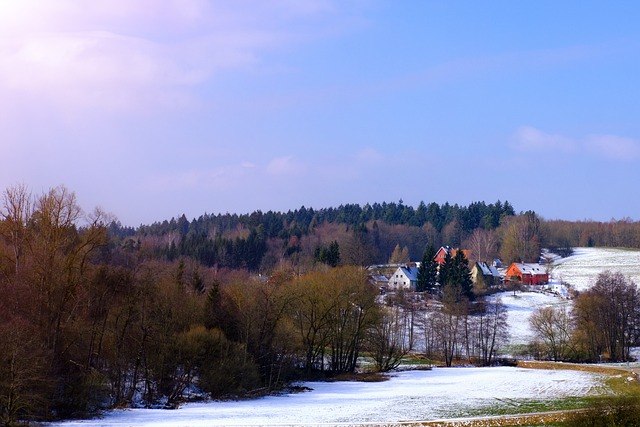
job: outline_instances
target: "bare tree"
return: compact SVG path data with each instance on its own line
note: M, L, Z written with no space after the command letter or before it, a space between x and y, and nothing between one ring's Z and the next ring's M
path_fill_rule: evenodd
M572 319L565 305L556 307L544 307L535 311L530 318L530 324L537 337L543 344L543 350L548 358L554 361L559 361L567 359L572 351L571 340L573 329Z
M471 250L471 254L470 258L474 261L480 261L489 262L496 254L496 250L498 239L494 230L486 230L478 228L474 231L468 239L465 245L467 247Z
M477 320L477 331L480 360L483 365L488 366L492 364L501 345L505 343L508 337L507 309L499 298L487 304L483 308L479 314L475 316Z
M407 317L403 314L402 309L398 306L384 308L380 321L375 323L370 332L368 342L372 356L379 371L386 372L395 368L399 365L403 357L409 353L410 347L408 332Z
M28 222L32 214L32 206L33 202L32 197L26 186L22 184L6 189L3 194L3 204L0 208L0 234L4 236L11 246L13 253L13 262L15 266L15 274L19 274L20 263L24 250L25 242L27 238L27 228Z
M509 217L500 228L501 236L501 243L500 254L503 259L508 262L516 261L525 262L537 261L540 256L540 221L537 215L533 211L528 211L521 215L513 217Z

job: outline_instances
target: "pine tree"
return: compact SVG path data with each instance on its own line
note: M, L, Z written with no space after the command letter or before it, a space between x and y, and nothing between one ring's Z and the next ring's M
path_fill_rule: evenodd
M424 252L420 266L418 270L417 285L417 291L422 292L426 291L432 294L436 293L437 285L437 266L435 259L436 250L431 243Z
M332 267L336 267L340 262L340 253L338 241L334 240L329 246L327 251L326 258L326 263Z
M470 301L474 299L473 288L473 283L470 270L468 265L468 261L463 251L459 249L453 259L454 268L453 269L454 283L460 286L463 295L467 297Z
M473 284L467 258L462 250L458 249L452 258L450 251L446 253L444 264L440 266L439 275L439 284L443 289L447 287L457 289L450 294L465 298L470 301L474 299L473 288Z
M453 259L449 250L447 250L443 264L440 265L438 273L438 282L441 289L450 284L453 279Z

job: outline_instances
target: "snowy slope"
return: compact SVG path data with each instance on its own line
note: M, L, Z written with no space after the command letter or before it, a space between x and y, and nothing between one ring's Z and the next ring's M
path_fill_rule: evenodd
M598 275L605 270L610 270L613 272L620 272L633 280L636 284L640 285L640 250L636 250L609 248L576 248L572 256L557 261L552 276L555 280L568 282L577 290L586 290L594 284Z
M620 272L633 280L636 284L640 284L640 251L636 250L604 248L576 248L572 256L562 259L556 259L552 274L552 286L561 293L558 287L553 285L562 282L566 282L572 285L576 290L583 291L589 289L596 281L598 274L604 271ZM566 304L570 304L568 300L551 295L534 292L518 292L515 297L511 291L498 294L507 307L510 336L509 344L524 344L530 341L532 334L529 324L529 317L537 308Z

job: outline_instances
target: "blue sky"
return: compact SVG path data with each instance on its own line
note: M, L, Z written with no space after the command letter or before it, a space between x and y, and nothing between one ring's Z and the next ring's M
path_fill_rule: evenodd
M482 1L300 0L247 1L163 0L0 0L0 187L24 183L37 194L61 183L74 191L87 212L97 205L113 213L123 224L136 226L185 214L191 219L202 214L332 207L347 203L398 202L417 206L419 202L458 203L510 201L517 210L534 210L547 219L583 220L640 219L640 200L635 189L640 180L640 37L640 3L633 1Z

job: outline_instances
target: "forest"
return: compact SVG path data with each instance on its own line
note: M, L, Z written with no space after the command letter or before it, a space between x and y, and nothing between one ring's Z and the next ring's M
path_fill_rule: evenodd
M189 221L186 216L136 228L122 226L114 217L99 209L83 213L74 192L61 185L36 195L22 184L3 190L0 211L0 425L86 416L101 409L139 405L173 408L187 398L257 396L279 390L300 378L324 378L356 372L359 358L366 353L377 372L389 371L415 348L419 332L425 344L422 355L451 365L457 360L483 365L492 364L504 339L506 325L503 305L486 300L469 286L468 260L460 253L442 277L427 279L422 293L399 293L381 302L378 290L369 283L365 265L427 259L424 254L442 245L470 248L470 259L538 261L542 247L568 252L574 246L640 246L640 223L627 220L606 223L546 221L530 210L518 213L508 202L476 203L466 206L421 203L416 209L400 202L321 209L302 208L284 213L205 215ZM626 329L613 337L589 336L589 346L571 340L571 349L550 350L543 341L537 352L575 359L601 355L605 340L632 339ZM608 349L611 359L625 360L625 343ZM629 311L626 326L637 324L637 312ZM599 299L593 296L584 307L597 307Z

